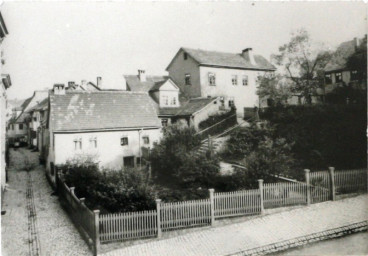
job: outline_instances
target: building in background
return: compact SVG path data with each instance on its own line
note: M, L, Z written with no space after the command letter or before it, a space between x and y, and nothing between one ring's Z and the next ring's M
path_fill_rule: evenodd
M221 97L221 106L226 109L236 106L238 115L243 116L246 108L250 108L259 107L259 98L256 92L256 81L259 75L263 75L267 72L273 72L277 69L263 57L259 55L254 55L252 48L246 48L240 54L232 53L228 53L186 48L180 48L166 69L169 73L169 75L177 84L184 93L191 98L204 97Z
M0 141L1 147L0 145L1 150L0 169L1 175L0 180L1 178L1 188L2 196L5 189L7 178L6 171L8 160L8 156L7 158L8 152L8 145L6 141L6 123L7 117L6 119L7 109L7 97L6 90L11 86L11 82L10 75L4 74L2 69L5 62L3 58L3 53L1 45L8 32L6 25L0 11L0 50L1 60L0 69L1 77L0 84L1 82L0 88L1 86L0 97L1 100L0 105L1 116L0 127Z

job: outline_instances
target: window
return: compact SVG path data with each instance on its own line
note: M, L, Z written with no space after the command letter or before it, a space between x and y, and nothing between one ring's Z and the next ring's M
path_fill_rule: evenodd
M82 138L75 138L74 141L74 149L77 150L81 150L82 148Z
M184 53L183 57L184 55L184 60L187 60L188 56L188 55L185 51Z
M248 76L247 75L243 75L242 80L242 84L243 86L247 86L248 84Z
M169 105L169 103L168 96L164 95L166 96L162 96L163 101L163 105L167 105L165 106Z
M168 125L168 119L162 119L161 122L162 126L165 127Z
M235 106L234 102L234 98L232 97L230 97L228 103L229 107L231 107Z
M185 85L191 85L191 75L189 74L185 74Z
M37 117L35 117L37 116L33 117L33 121L36 122L37 121Z
M208 81L210 86L216 86L216 77L214 73L208 73Z
M23 130L23 124L19 124L19 130Z
M339 72L335 74L336 78L336 83L343 81L342 80L342 74L343 73Z
M90 143L90 147L93 148L97 148L97 138L95 137L91 137L89 141Z
M14 130L14 124L11 125L11 130Z
M232 78L231 82L232 80L232 85L237 85L238 84L238 80L237 75L232 75Z
M331 84L332 83L331 74L325 74L325 83L327 84Z
M149 144L149 136L143 136L143 143L145 144Z
M351 80L358 80L359 76L358 75L358 71L357 70L353 70L352 72L351 70Z
M134 166L134 156L127 156L129 157L124 157L123 159L124 163L124 167L133 168Z
M127 145L128 145L128 137L122 137L121 140L121 144L122 146Z
M171 105L175 106L177 102L176 97L172 97L171 100Z

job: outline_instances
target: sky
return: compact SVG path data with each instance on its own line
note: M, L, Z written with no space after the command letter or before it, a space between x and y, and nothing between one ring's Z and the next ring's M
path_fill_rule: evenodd
M98 76L102 76L103 88L124 88L123 74L137 74L137 69L145 69L147 75L166 75L166 68L180 47L186 47L236 53L247 47L252 47L255 54L260 54L269 59L271 54L278 52L278 47L289 41L291 32L303 27L308 31L314 41L321 42L332 49L342 42L351 40L355 37L363 37L367 30L367 6L362 2L205 2L90 2L4 2L0 8L9 32L2 44L3 55L6 62L2 72L10 74L13 83L7 94L10 99L31 97L34 91L52 87L56 83L66 83L71 80L79 83L82 79L94 82Z

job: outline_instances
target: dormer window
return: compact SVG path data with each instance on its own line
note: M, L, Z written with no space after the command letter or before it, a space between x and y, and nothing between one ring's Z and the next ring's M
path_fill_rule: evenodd
M164 95L163 97L162 95L163 105L168 106L169 104L169 100L167 95Z
M175 96L171 98L171 104L172 106L176 106L177 105L177 101Z
M123 146L128 145L129 141L128 143L128 138L129 137L125 136L121 138L121 146Z
M189 74L185 74L185 85L191 85L191 75Z
M188 56L188 55L185 51L183 55L184 56L184 60L187 60Z
M82 148L82 138L75 138L74 141L74 149L77 150L81 150Z

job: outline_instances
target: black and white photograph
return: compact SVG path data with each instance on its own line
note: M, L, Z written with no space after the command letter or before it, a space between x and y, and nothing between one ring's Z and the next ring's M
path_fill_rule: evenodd
M122 1L20 1L0 0L1 156L1 256L143 256L368 255L367 82L367 3L363 1Z

